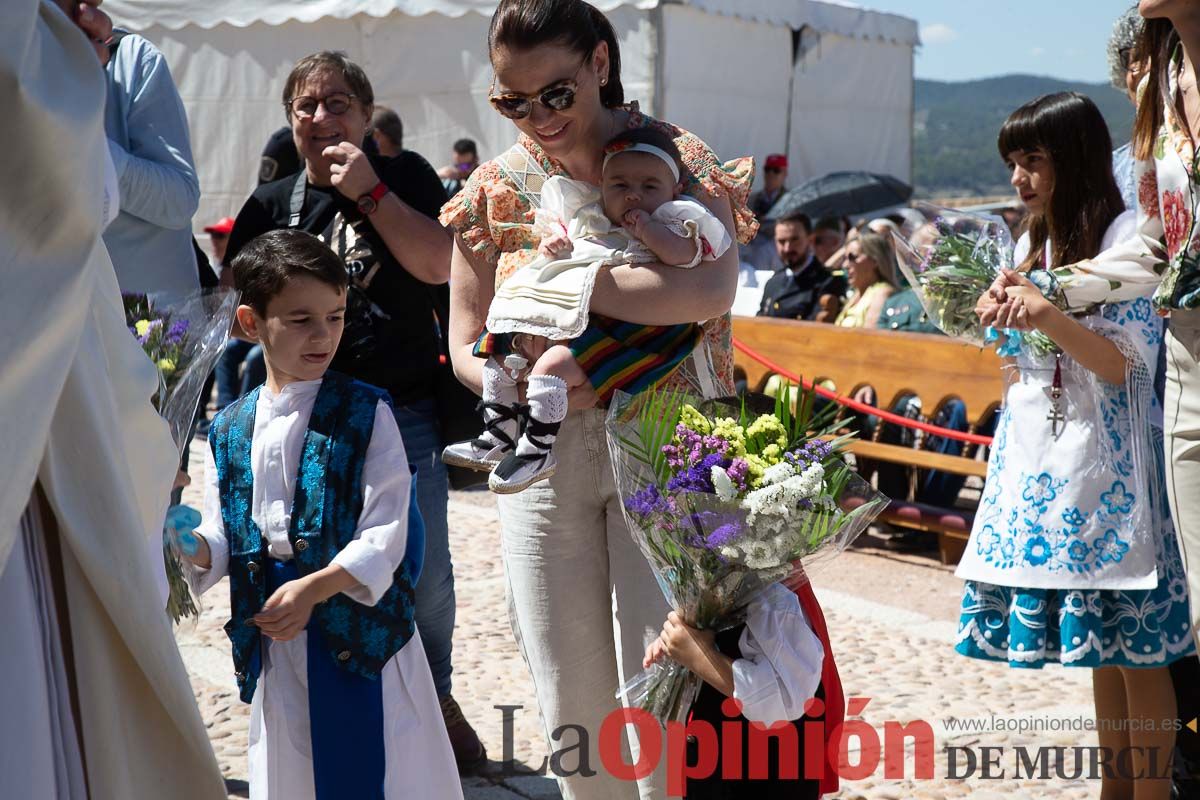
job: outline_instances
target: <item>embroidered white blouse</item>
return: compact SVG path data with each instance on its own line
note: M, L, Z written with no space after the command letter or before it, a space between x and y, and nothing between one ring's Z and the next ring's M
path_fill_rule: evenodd
M794 593L780 584L773 584L749 605L745 627L739 639L739 647L742 657L733 662L734 698L743 704L742 714L750 721L766 724L797 719L804 715L804 705L816 692L821 680L824 655L823 644L812 629Z
M409 493L412 480L402 439L392 413L382 401L377 406L373 431L363 468L364 503L354 538L333 560L360 583L344 593L363 605L374 605L390 587L396 570L404 556L407 539ZM287 561L294 555L287 537L304 438L321 380L287 384L277 396L263 385L257 403L251 450L253 481L251 517L267 540L270 556ZM212 566L203 576L200 591L207 591L227 573L229 549L222 521L217 476L210 447L205 454L205 493L201 524L195 531L207 541L212 555Z

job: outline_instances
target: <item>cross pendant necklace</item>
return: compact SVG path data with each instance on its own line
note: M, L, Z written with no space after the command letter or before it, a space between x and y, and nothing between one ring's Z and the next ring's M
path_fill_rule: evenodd
M1059 435L1059 426L1066 421L1062 400L1063 392L1061 370L1061 353L1055 353L1055 370L1052 385L1049 390L1050 408L1046 418L1051 423L1051 435L1056 439Z

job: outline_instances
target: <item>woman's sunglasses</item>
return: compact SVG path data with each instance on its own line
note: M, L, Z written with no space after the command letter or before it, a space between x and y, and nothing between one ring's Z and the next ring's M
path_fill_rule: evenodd
M582 63L572 78L564 80L531 96L512 92L489 96L489 101L502 116L511 119L524 119L532 113L533 103L537 102L554 111L565 111L573 106L579 86L575 79L583 65Z

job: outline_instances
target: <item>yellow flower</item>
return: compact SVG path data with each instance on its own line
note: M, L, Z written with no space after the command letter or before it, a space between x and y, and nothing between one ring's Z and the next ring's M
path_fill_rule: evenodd
M783 460L784 450L777 444L773 443L766 446L760 454L762 459L769 465L773 465L778 463Z
M756 454L745 454L743 457L748 466L747 477L749 484L752 488L760 488L763 476L769 464L760 456Z
M150 322L147 320L143 319L136 322L134 327L138 336L143 337L149 332Z
M174 361L168 358L162 358L157 363L158 368L164 376L172 374L176 370L176 365Z
M760 416L750 424L746 431L746 436L751 439L760 439L766 443L775 442L781 449L788 445L788 434L781 421L773 415L765 414Z
M711 426L708 419L701 414L696 408L689 404L685 404L682 408L680 414L680 423L689 429L694 431L702 435L708 435L711 431Z

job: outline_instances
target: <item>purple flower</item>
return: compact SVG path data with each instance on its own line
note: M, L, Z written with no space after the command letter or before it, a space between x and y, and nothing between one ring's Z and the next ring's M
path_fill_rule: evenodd
M727 522L719 526L709 534L705 541L706 546L710 549L716 550L731 543L741 536L743 530L740 521L736 521Z
M667 490L674 491L697 492L703 493L716 494L711 478L712 467L717 466L728 468L732 462L715 453L703 457L698 462L672 477L668 483Z
M185 319L180 319L172 322L167 331L164 337L164 343L173 345L181 343L186 335L189 327L189 322Z
M625 506L630 512L643 517L662 512L669 512L674 510L674 504L671 498L665 497L660 493L657 485L652 484L635 493L625 501Z
M727 474L739 491L746 491L748 488L748 478L749 466L748 462L740 458L734 458L726 469Z

